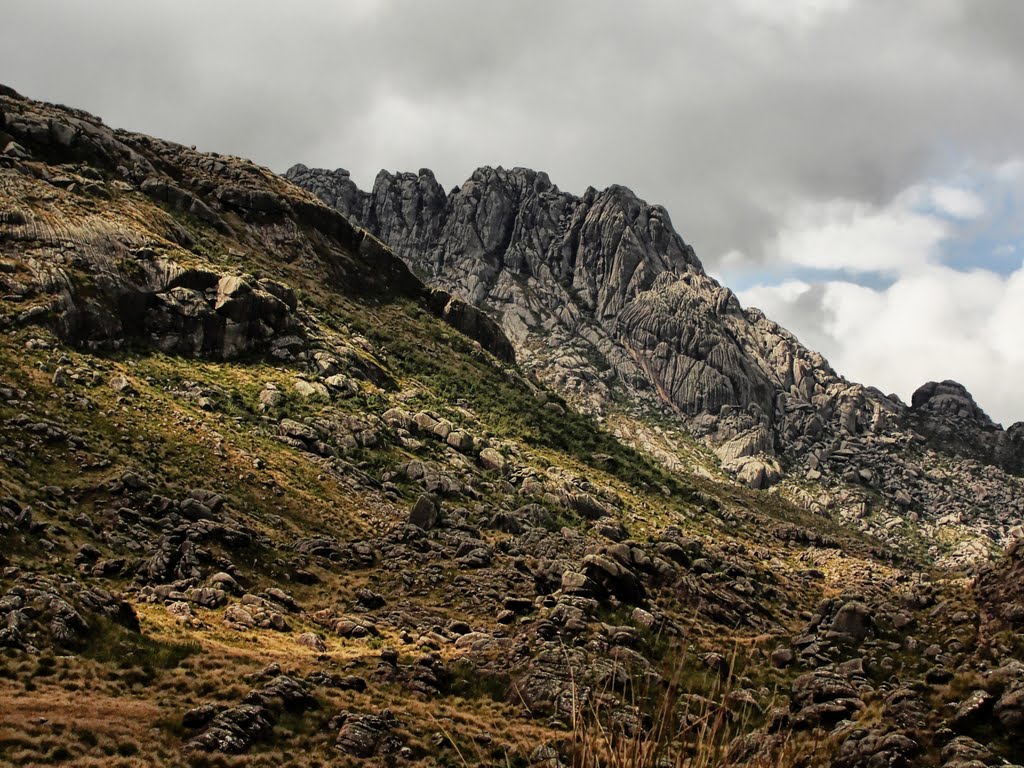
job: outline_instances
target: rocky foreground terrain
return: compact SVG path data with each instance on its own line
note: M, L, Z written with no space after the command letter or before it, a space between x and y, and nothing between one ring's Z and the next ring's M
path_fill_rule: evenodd
M345 173L293 168L288 180L250 163L111 128L82 111L31 101L0 87L0 764L97 765L448 765L1001 766L1020 762L1024 747L1024 547L1019 546L1024 427L1000 428L953 381L923 385L910 404L840 378L823 359L709 277L663 211L619 187L574 198L534 171L483 169L447 196L428 172L379 176L372 193L359 192Z

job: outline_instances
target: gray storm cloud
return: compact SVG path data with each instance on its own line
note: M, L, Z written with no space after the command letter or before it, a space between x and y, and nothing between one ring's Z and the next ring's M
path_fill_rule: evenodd
M627 184L644 198L666 205L677 227L713 271L732 253L731 268L764 268L774 258L772 244L794 205L840 198L880 206L920 180L952 173L966 162L994 165L1024 154L1024 49L1017 38L1024 25L1024 3L1014 0L689 0L673 3L623 3L604 0L499 3L366 0L281 3L225 1L34 0L7 5L0 31L0 80L32 97L83 107L113 124L212 150L246 156L281 172L293 163L348 168L365 188L379 169L432 168L446 186L460 184L477 165L522 165L545 170L562 188L579 193L588 185ZM812 301L789 308L798 326L813 327Z
M748 0L635 4L606 2L432 3L410 2L94 2L37 0L8 6L0 33L3 80L31 96L88 108L115 124L255 159L279 171L296 162L349 169L366 185L379 169L433 168L443 182L454 186L482 163L540 167L567 190L621 182L665 206L708 263L731 249L756 256L786 199L842 196L880 202L916 179L963 158L998 159L1019 149L1024 121L1024 53L1014 36L1024 22L1024 5L1014 0L910 0L901 3L795 0L789 5Z

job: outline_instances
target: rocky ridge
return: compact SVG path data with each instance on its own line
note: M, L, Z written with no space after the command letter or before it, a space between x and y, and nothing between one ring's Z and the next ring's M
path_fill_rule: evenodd
M422 278L483 309L499 323L517 350L520 362L579 406L600 414L643 406L670 413L713 450L724 469L752 488L766 488L786 479L781 491L813 511L835 513L883 538L897 542L909 513L915 528L924 527L934 555L965 564L1010 541L1023 511L1018 476L1024 467L1024 423L1005 430L993 423L956 382L926 383L907 406L897 398L843 379L821 358L758 310L742 308L734 294L706 274L695 254L674 229L665 208L649 205L623 186L589 190L579 197L560 191L544 173L525 169L481 168L447 196L431 172L378 174L371 192L360 191L345 170L327 171L296 165L285 175L391 245ZM956 546L938 545L937 530L957 526Z
M223 274L201 265L179 263L185 251L202 247L179 219L183 216L235 238L235 258L249 250L274 247L287 263L314 266L334 284L352 291L394 294L423 302L440 316L476 337L502 359L511 360L510 347L498 329L481 313L443 292L427 289L390 251L331 211L302 196L282 195L282 183L266 170L225 157L205 155L123 131L113 131L88 114L77 110L58 122L24 101L8 100L0 114L0 127L9 138L2 161L21 172L4 176L3 194L15 200L39 200L38 183L53 191L42 195L43 201L60 189L87 199L72 211L57 204L28 209L15 207L5 212L5 238L23 248L27 278L10 286L29 308L5 322L20 325L50 320L64 341L91 349L116 348L134 340L152 343L165 352L225 359L266 351L288 360L289 349L303 346L305 326L292 290L272 279L244 274ZM136 190L163 208L158 222L144 221L125 195ZM38 157L78 161L58 171L32 160ZM301 243L294 235L295 226L309 228L312 238ZM126 215L115 223L106 211L116 207ZM40 295L52 295L49 305L34 300ZM252 238L251 222L260 225L259 237Z
M699 464L703 449L670 425L606 411L608 424L678 442L670 472L508 360L525 350L471 305L425 287L385 245L303 191L253 164L109 128L95 117L0 90L0 701L0 764L298 765L589 764L580 734L613 734L628 747L658 740L657 712L671 711L670 761L695 757L703 722L721 724L708 738L734 764L816 765L1006 766L1020 751L1022 650L1014 641L1019 551L972 582L815 504L828 493L872 493L864 446L820 456L823 477L855 468L860 480L831 486L800 478L816 495L801 507L782 494L751 490ZM966 394L945 383L916 403L924 441L891 469L914 492L964 493L961 467L942 446L979 419ZM641 294L596 286L594 296L614 315L670 279L638 267ZM980 440L972 461L992 492L1013 496ZM756 411L736 408L704 424L722 435ZM664 268L700 276L682 249ZM768 441L778 425L763 415L752 430ZM873 460L890 467L883 433Z

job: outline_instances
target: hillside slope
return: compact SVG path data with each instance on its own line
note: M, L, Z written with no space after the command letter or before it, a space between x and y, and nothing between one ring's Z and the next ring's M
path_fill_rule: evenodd
M516 348L521 363L580 407L595 413L665 413L713 449L724 469L752 488L764 488L786 479L779 492L812 512L837 515L898 547L914 547L920 534L931 558L959 566L988 556L993 546L1005 546L1014 536L1024 510L1018 476L1024 468L1024 423L1005 430L992 423L963 388L953 382L924 385L907 405L876 390L844 380L825 361L756 309L743 309L733 293L706 274L695 253L674 230L667 212L618 185L578 197L559 190L543 172L482 168L446 196L430 171L378 175L371 193L358 190L346 171L314 170L298 164L285 175L389 243L422 278L482 308L500 324Z
M931 558L791 503L784 494L756 492L704 467L705 449L632 413L628 422L674 442L672 471L549 388L522 342L470 305L423 284L387 246L302 190L257 165L110 128L92 115L0 91L0 759L1 764L146 765L591 765L606 752L643 746L664 764L727 750L732 764L953 765L975 753L991 764L1020 747L1018 700L998 694L1009 729L998 734L964 708L994 686L980 674L996 669L1005 693L1022 681L1014 645L979 633L974 592L960 574L932 568ZM706 280L685 248L662 266ZM610 312L635 300L627 293L603 295ZM988 617L998 589L978 594ZM1005 481L1001 469L984 467L991 485ZM936 409L936 424L952 429L945 407ZM936 390L928 403L949 403L949 392Z

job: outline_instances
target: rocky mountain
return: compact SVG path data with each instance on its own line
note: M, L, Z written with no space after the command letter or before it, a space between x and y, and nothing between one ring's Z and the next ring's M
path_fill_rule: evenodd
M1024 423L1001 430L983 412L956 382L928 383L915 393L909 407L897 398L841 378L827 362L757 310L742 308L734 294L706 274L696 255L675 230L664 207L649 205L623 186L587 190L581 198L558 190L545 174L526 169L479 168L463 186L446 195L430 171L378 175L371 192L360 192L345 170L327 171L296 165L285 175L390 244L422 278L487 311L511 339L521 364L583 408L598 413L646 404L680 419L715 452L723 468L754 489L789 479L781 491L816 512L830 509L882 537L898 541L909 509L915 535L924 527L934 555L965 563L1014 538L1024 508L1018 476L1024 469ZM952 527L957 529L957 547L937 546ZM951 468L936 477L937 466Z
M1024 747L1024 649L1019 642L1020 547L994 559L1019 522L1019 428L1001 431L955 382L926 385L909 405L839 378L822 359L708 277L663 212L619 187L572 198L532 171L481 171L461 190L445 196L429 174L380 178L374 194L359 193L344 174L291 173L316 195L252 163L109 127L84 111L33 101L0 86L0 764L252 766L362 765L683 766L1010 766Z

